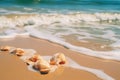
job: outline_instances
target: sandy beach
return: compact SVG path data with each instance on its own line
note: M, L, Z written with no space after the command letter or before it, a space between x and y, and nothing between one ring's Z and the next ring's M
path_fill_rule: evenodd
M0 80L120 80L120 0L0 0Z
M60 45L47 41L48 40L39 39L31 37L25 37L27 38L21 37L17 37L13 39L1 39L0 42L0 46L4 46L7 45L22 48L30 49L34 49L38 52L37 53L43 56L50 55L52 55L56 53L61 52L63 53L70 58L79 64L79 65L95 69L98 69L103 71L108 75L112 77L116 80L119 80L120 78L119 73L120 75L120 62L115 61L111 60L102 59L89 56L85 55L81 55L81 54L70 50ZM58 68L55 72L49 73L45 75L41 75L41 74L37 72L33 72L27 69L27 65L18 57L10 54L7 53L9 52L0 52L0 65L1 63L0 72L0 79L3 80L38 80L102 80L95 75L89 72L82 70L68 67L64 67L64 66Z

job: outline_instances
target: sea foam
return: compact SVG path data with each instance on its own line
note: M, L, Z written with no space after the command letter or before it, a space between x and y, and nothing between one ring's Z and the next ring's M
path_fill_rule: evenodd
M0 38L13 38L19 35L19 36L23 36L30 35L35 37L40 38L46 39L56 43L58 43L70 49L81 53L84 54L96 57L107 59L117 60L120 61L120 50L114 45L116 45L115 43L119 41L119 29L120 31L119 25L113 25L120 21L120 14L118 13L79 13L63 14L53 13L49 14L45 13L47 14L27 14L21 15L23 14L10 15L6 15L0 16ZM84 39L90 39L95 41L100 40L105 43L104 44L104 45L108 45L114 48L113 50L109 51L97 51L80 46L73 45L65 40L63 37L63 36L67 36L69 35L75 35L79 41L87 41ZM105 20L105 24L101 24L99 23L104 22ZM101 46L101 48L104 48L104 46ZM105 44L109 42L111 43L107 44ZM109 22L109 20L111 21L113 22ZM118 30L117 32L115 31ZM86 26L87 24L87 28Z
M30 22L28 21L33 21L35 23L40 25L45 24L51 24L56 23L67 24L65 25L70 24L74 24L84 22L88 23L89 22L99 22L116 23L116 22L119 23L120 19L120 14L118 13L90 13L92 14L88 13L73 13L65 14L53 13L49 14L46 13L42 14L37 14L33 15L31 14L30 16L30 14L27 16L21 14L21 16L19 15L12 16L11 14L12 17L2 16L0 16L0 20L1 20L0 24L1 26L3 25L10 26L10 24L16 25L20 25Z
M71 44L66 42L60 38L52 35L50 34L43 33L39 31L38 31L35 29L31 27L26 27L26 29L29 33L30 31L30 35L36 37L46 39L56 43L58 43L67 47L72 50L80 52L82 54L84 54L96 57L107 59L117 60L120 61L120 51L119 50L105 51L96 51L86 48L78 46L71 45Z
M92 74L97 76L99 78L105 80L113 80L115 79L111 77L101 70L97 69L95 69L83 66L80 65L70 58L68 57L66 57L67 61L66 65L64 65L64 66L73 68L86 71L92 73ZM29 58L36 53L36 51L32 49L24 49L26 54L23 56L19 58L22 59L24 61ZM49 61L52 56L42 56L45 60L49 62ZM31 64L30 66L29 64L28 69L31 71L37 72L39 71L34 70ZM53 69L51 70L56 71L54 70L57 69L57 66L53 67L56 68L53 70Z

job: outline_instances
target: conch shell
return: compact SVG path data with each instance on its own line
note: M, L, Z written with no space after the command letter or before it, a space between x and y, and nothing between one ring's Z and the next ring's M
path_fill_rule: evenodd
M0 49L2 51L9 51L11 47L9 46L2 46Z
M41 74L47 74L50 70L50 66L48 62L43 59L39 60L33 65L33 67L34 69L39 70Z
M30 58L28 59L33 62L37 62L38 60L42 59L40 55L34 55Z
M50 64L53 65L61 65L66 63L66 58L64 54L62 53L58 53L54 55L53 56L50 60Z
M39 55L33 55L33 56L26 60L26 63L27 65L32 64L38 61L39 60L41 60L43 58Z
M17 55L18 56L22 56L26 53L25 52L24 50L20 48L17 48L10 53L12 53Z

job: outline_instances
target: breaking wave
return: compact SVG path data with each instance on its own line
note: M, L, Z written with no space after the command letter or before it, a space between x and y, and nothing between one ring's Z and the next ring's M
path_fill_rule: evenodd
M71 13L67 14L51 13L45 13L43 14L17 14L1 15L0 18L0 37L1 39L6 38L13 38L17 36L28 36L30 35L39 38L41 38L49 40L53 42L58 43L72 50L74 50L84 54L96 57L107 59L117 60L120 61L120 52L119 48L120 48L118 44L120 44L119 38L120 40L120 34L119 30L120 30L119 26L120 20L120 14L118 13ZM75 41L86 41L86 39L90 39L94 41L94 42L98 40L98 43L100 40L100 44L103 43L105 44L100 46L102 48L104 48L106 46L112 47L114 49L107 51L101 51L95 50L81 46L77 46L68 42L63 36L70 36L68 35L73 35L77 36L77 40L76 38Z
M31 24L31 23L36 25L37 24L41 25L43 24L48 25L57 23L55 24L67 24L65 25L72 24L87 23L95 22L102 23L102 22L105 23L109 23L114 24L118 23L119 25L120 19L120 13L78 13L80 12L76 13L62 14L57 13L47 14L48 13L44 14L28 14L30 15L25 14L21 15L23 14L18 14L17 16L17 14L13 16L12 14L10 15L6 15L0 16L0 27L7 26L11 26L22 25L22 26L27 24Z

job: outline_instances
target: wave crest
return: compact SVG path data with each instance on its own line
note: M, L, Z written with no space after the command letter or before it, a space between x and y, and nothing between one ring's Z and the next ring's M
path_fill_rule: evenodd
M90 13L79 13L63 14L54 13L50 14L50 13L48 14L26 14L12 15L0 16L0 26L10 26L23 25L21 26L32 24L38 24L40 25L45 24L49 25L50 24L67 24L65 25L72 24L87 23L95 22L100 23L110 23L114 24L115 23L119 23L120 21L120 13L92 13L94 14Z

